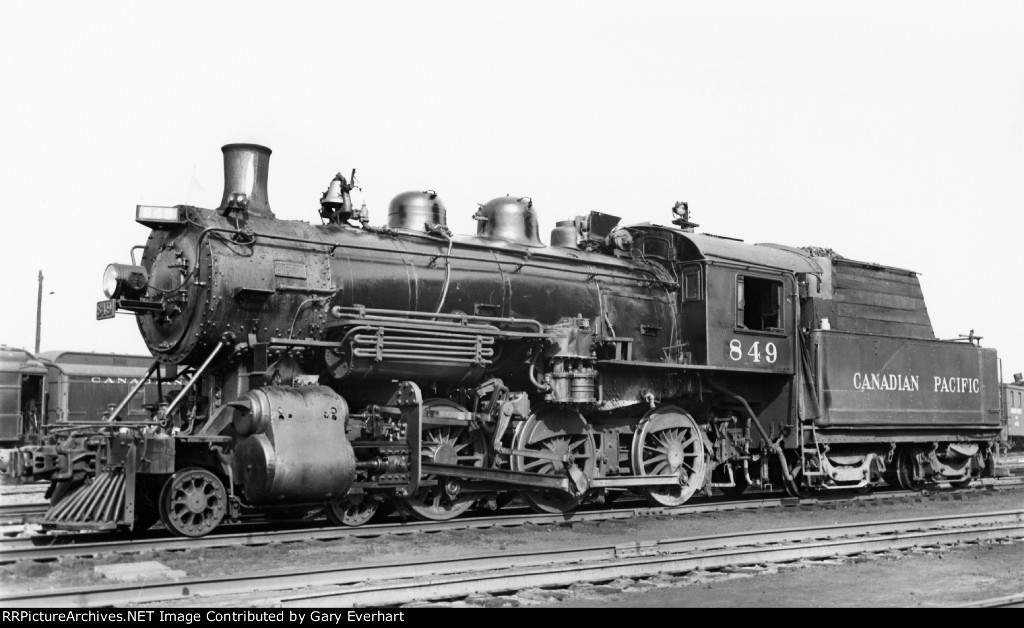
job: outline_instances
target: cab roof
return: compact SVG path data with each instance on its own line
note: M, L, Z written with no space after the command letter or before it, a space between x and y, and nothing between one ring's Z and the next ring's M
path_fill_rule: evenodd
M796 248L773 244L750 244L736 239L712 235L686 232L674 228L648 223L629 226L641 231L660 231L669 236L676 242L680 260L702 260L726 262L785 270L795 273L808 273L820 275L823 271L821 265L813 259L809 253Z

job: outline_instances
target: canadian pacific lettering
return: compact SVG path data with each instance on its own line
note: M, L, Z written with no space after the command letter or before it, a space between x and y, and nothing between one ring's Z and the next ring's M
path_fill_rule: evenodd
M920 390L920 380L918 375L913 375L894 373L866 373L856 372L853 377L853 385L856 390L867 391L879 390L884 391L900 391L915 392ZM980 394L980 379L964 377L949 377L933 376L933 392L942 393L957 393Z
M854 373L853 381L854 387L858 390L885 390L908 391L919 391L919 377L915 375L894 374L862 373Z
M936 376L934 378L934 391L946 393L971 393L975 394L980 393L980 380L976 378L954 377L947 378Z

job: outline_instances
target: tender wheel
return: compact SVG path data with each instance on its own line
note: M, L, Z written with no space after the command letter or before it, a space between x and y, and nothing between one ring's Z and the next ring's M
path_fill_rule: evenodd
M652 503L664 506L677 506L686 502L704 483L707 463L701 429L689 414L682 409L674 406L665 406L650 411L639 424L633 438L631 453L633 473L640 476L679 475L679 485L667 485L641 489Z
M513 455L510 460L511 468L515 471L564 476L567 469L566 464L576 467L576 482L586 484L594 476L596 452L593 437L585 420L578 413L554 407L544 407L517 427L513 440L513 449L535 451L546 456ZM545 513L561 513L570 511L579 505L581 498L561 491L553 490L532 490L522 492L523 498L535 511ZM568 456L568 464L559 460Z
M915 477L915 449L904 447L898 452L895 463L895 477L897 485L904 490L919 490L923 487L925 483Z
M421 454L424 461L442 464L454 464L477 467L483 467L487 445L483 432L467 426L444 425L425 429L422 434ZM416 494L399 502L400 507L419 519L440 521L455 518L469 509L475 501L475 497L460 494L458 478L426 476L426 480L435 480L436 484L419 489ZM464 407L448 399L430 399L423 402L424 415L431 409L449 408L461 412L467 411Z
M174 534L179 536L198 537L208 534L220 524L226 514L227 504L227 494L222 482L217 476L208 470L197 467L190 467L176 472L164 485L159 498L159 507L161 522Z
M373 518L378 511L380 502L365 494L352 494L337 500L333 500L326 505L325 509L327 518L333 525L358 526L365 524Z
M956 489L968 488L975 479L979 479L983 470L986 465L986 461L981 453L975 455L973 459L968 462L968 472L965 479L950 482L951 486Z

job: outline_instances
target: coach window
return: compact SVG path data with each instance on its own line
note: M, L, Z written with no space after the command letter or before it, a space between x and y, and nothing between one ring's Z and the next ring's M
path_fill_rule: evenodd
M756 331L782 331L781 305L782 301L782 282L759 277L738 275L737 280L736 323L738 327Z

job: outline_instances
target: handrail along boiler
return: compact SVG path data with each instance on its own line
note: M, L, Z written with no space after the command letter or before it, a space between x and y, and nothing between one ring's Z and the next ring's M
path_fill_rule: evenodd
M497 508L517 492L537 511L562 512L631 492L672 507L711 487L735 493L781 485L793 494L836 488L867 489L884 481L912 488L936 482L966 483L990 471L991 450L1000 430L996 352L971 342L941 341L934 335L915 272L845 259L826 249L757 245L695 232L685 203L675 204L673 225L619 225L619 218L597 211L558 223L544 246L532 198L499 197L479 207L475 236L453 236L446 224L446 207L434 191L401 193L389 205L387 226L371 227L366 210L352 207L353 176L336 175L320 199L319 224L275 218L266 189L270 150L253 144L225 145L225 189L220 208L138 206L135 220L152 229L139 261L108 266L98 318L130 311L155 361L148 378L185 384L146 420L129 420L122 412L129 399L99 420L67 424L41 444L18 450L11 474L50 481L52 506L41 522L64 529L146 528L159 518L175 534L200 536L252 509L270 514L321 506L335 524L360 525L386 505L423 519L450 519L471 508Z

